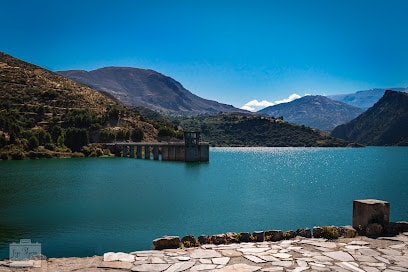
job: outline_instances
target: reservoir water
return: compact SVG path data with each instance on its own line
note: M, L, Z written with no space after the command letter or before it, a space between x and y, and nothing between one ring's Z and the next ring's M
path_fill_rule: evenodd
M125 158L89 158L13 161L0 161L0 259L8 258L8 244L25 238L42 244L42 253L48 257L88 256L99 255L109 251L128 252L152 248L152 239L166 235L193 235L277 229L288 230L319 225L350 225L352 220L352 200L357 199L374 198L389 201L391 206L391 221L408 220L408 147L368 147L355 149L349 148L210 148L210 163L189 163L154 161Z

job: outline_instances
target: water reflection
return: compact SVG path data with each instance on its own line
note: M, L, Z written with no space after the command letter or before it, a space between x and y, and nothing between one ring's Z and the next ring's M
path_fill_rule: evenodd
M350 224L352 199L378 198L390 201L393 207L392 220L407 220L408 208L404 202L408 197L406 178L408 171L406 158L408 149L366 148L360 149L300 148L211 148L211 158L209 163L188 163L118 158L102 159L98 158L59 160L46 160L15 162L0 162L0 243L0 259L9 253L4 246L21 238L37 239L44 244L44 251L48 257L63 256L83 256L103 253L109 251L129 251L149 249L153 239L163 235L211 234L232 231L252 231L266 229L288 229L328 224Z

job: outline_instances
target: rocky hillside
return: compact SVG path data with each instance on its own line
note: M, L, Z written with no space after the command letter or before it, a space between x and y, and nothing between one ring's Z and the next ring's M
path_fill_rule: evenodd
M2 159L32 157L68 156L73 152L83 151L89 155L93 150L82 149L92 142L107 142L115 140L157 141L159 136L177 136L173 126L162 121L149 120L137 112L129 110L114 100L91 88L73 81L53 72L15 58L0 52L0 155Z
M387 90L381 99L365 112L350 122L346 124L336 127L330 135L351 141L355 141L367 145L381 146L388 145L408 145L408 93Z
M232 106L201 98L188 91L178 82L170 77L166 76L155 71L135 68L121 67L106 67L97 70L89 71L78 70L60 71L58 73L71 79L89 86L95 89L109 93L128 106L134 107L141 106L166 114L175 115L193 115L210 113L211 114L222 112L244 112Z
M363 110L338 101L332 100L324 96L305 96L288 103L284 103L268 107L259 111L270 116L278 117L282 116L288 122L307 126L319 129L325 131L330 131L335 127L351 120L363 112Z
M230 113L232 114L209 115L205 116L203 115L192 118L178 118L177 121L181 126L187 130L197 130L201 131L202 139L214 146L251 146L300 147L325 147L330 146L335 147L356 146L355 144L339 139L334 138L321 131L300 125L290 124L281 119L277 118L262 116L255 116L250 114Z

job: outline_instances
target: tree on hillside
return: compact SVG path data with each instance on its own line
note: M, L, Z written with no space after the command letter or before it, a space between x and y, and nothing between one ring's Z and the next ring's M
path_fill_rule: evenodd
M131 133L131 137L132 141L137 142L138 142L142 141L144 136L143 131L143 130L137 127L133 129Z
M58 125L56 125L51 128L51 135L53 143L58 144L56 145L60 146L61 140L62 138L62 142L63 144L64 134L64 130Z
M28 145L29 149L32 150L38 148L39 144L39 142L38 138L34 135L33 135L29 138Z
M4 134L1 134L0 137L0 148L3 148L7 143L7 142L6 138Z
M66 130L65 139L65 145L73 151L75 152L79 152L83 146L85 146L90 143L89 142L89 134L87 130L85 129L74 128L70 128Z

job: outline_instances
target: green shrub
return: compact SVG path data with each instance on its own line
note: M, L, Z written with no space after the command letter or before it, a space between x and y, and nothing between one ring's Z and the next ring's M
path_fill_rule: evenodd
M30 150L38 148L39 144L39 142L38 138L34 135L33 135L29 138L28 145L29 149L32 149Z
M0 148L3 148L7 143L7 142L6 138L4 134L1 134L0 137Z
M291 237L291 233L288 231L287 231L283 233L283 238L286 239L290 239Z
M90 143L89 142L89 134L87 130L86 129L70 128L66 130L65 141L65 145L70 148L73 152L79 152L83 146L85 146Z
M138 127L137 127L133 129L131 133L131 137L132 141L137 142L139 142L143 140L144 136L143 130Z
M0 153L0 159L3 160L8 160L9 158L8 153L4 152Z
M47 149L51 151L54 151L55 149L55 145L51 143L46 143L44 147L46 148L44 149Z
M23 151L21 150L13 150L10 155L11 155L11 159L14 160L20 160L24 159L25 156Z
M113 142L115 140L116 136L114 132L110 130L101 130L99 133L99 142L106 143Z
M161 137L171 137L175 136L175 133L173 129L172 128L164 127L160 127L158 131L158 136Z
M332 240L333 239L337 239L339 236L339 232L337 227L331 226L323 226L321 236L324 238Z
M237 243L240 243L241 241L242 235L239 233L237 233L234 238L233 241Z

